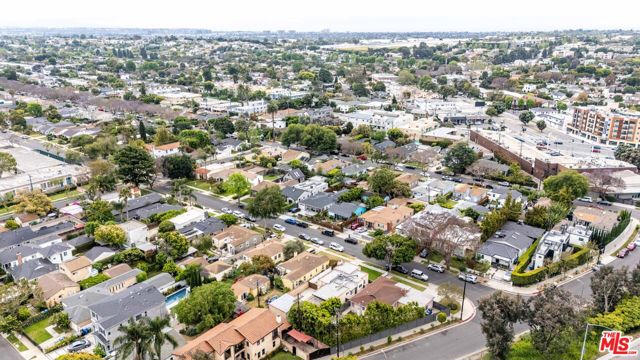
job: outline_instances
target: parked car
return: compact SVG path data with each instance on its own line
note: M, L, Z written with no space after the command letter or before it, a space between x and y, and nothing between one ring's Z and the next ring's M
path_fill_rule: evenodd
M557 140L553 142L555 143L554 144L558 145L562 145L564 143L561 141Z
M617 255L618 258L622 258L626 257L629 253L629 250L625 248L621 250L620 250Z
M296 219L291 218L287 218L285 221L285 223L294 225L298 225L296 224L298 223Z
M425 273L420 270L416 269L413 269L410 274L410 276L419 280L427 282L429 278Z
M444 266L440 264L436 264L432 263L427 266L428 269L434 271L441 273L444 273L445 269L445 267Z
M308 235L304 233L300 233L298 237L303 240L307 240L307 241L311 239L312 238Z
M308 228L309 226L309 224L305 222L299 221L297 221L296 225L299 227L304 228Z
M579 201L592 203L593 201L593 199L592 198L587 196L588 197L584 197L578 198Z
M420 257L423 258L427 258L428 254L428 250L427 249L423 249L419 254Z
M83 339L72 342L67 348L69 352L76 352L89 347L91 344L88 340L84 339Z
M346 243L348 243L356 245L358 244L358 240L349 236L345 240Z
M506 187L509 187L510 185L510 183L506 181L500 181L502 182L498 182L498 186L499 185Z
M461 272L458 276L459 279L463 281L475 284L477 283L477 276L476 276L472 274Z
M331 237L333 237L335 234L336 233L332 230L324 229L321 233L326 236Z
M329 246L330 249L340 252L342 252L344 251L344 247L341 245L337 243L333 242L331 242Z
M294 207L290 209L289 212L292 213L296 213L300 211L300 209L296 207Z
M409 272L408 268L407 270L403 265L393 265L390 270L389 265L387 265L386 268L387 271L393 270L403 274L408 274Z
M442 180L449 181L454 181L454 178L450 176L444 176L443 175Z
M635 242L631 242L626 248L630 251L631 251L635 250L637 245L636 244Z
M611 206L612 204L611 202L604 200L601 200L597 201L597 204L605 206Z
M323 245L324 243L324 241L316 237L314 237L310 239L310 241L318 245Z
M484 178L478 177L473 177L473 180L477 182L482 183L484 182Z
M283 232L287 229L285 227L279 224L274 224L273 227L273 229L279 231Z
M232 214L234 212L230 209L225 207L226 208L222 208L221 211L224 213L228 214Z
M278 296L273 296L269 298L266 301L266 303L267 305L278 299Z
M218 261L219 259L219 257L217 256L211 256L207 257L207 263L212 263Z
M637 245L635 246L640 246L640 237L639 237L633 242Z
M505 272L505 274L503 276L502 280L509 283L512 281L512 273L510 272Z
M245 214L241 212L236 210L237 211L233 211L233 215L239 218L244 218L245 216Z
M362 226L361 224L356 221L357 222L353 222L350 226L350 229L353 230L357 229L358 227Z
M246 217L245 218L245 219L251 222L255 222L256 220L256 218L250 215Z
M593 266L592 271L595 272L599 271L599 270L605 265L601 263L597 263L597 264Z

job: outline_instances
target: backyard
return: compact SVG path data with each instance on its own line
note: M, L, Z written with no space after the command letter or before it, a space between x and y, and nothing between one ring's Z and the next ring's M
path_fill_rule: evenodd
M52 338L52 335L45 328L51 325L51 317L49 317L33 324L29 326L24 329L24 333L37 344L40 344Z
M282 351L280 351L268 357L268 359L273 360L301 360L301 358L294 355L290 353Z

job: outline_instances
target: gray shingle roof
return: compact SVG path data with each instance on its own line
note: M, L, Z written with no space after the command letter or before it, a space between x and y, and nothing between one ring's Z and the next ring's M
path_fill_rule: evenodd
M161 213L172 210L178 210L183 208L176 205L171 205L167 204L157 203L141 208L129 213L129 218L133 218L144 219L151 217L153 215Z
M337 193L319 193L303 200L299 202L313 208L323 208L333 203L337 202L339 194Z
M190 225L179 230L183 234L189 234L197 232L206 235L210 235L218 233L225 229L226 227L225 223L221 220L215 217L210 217L206 219L196 223Z
M477 253L493 257L495 256L499 256L503 258L510 259L511 261L515 260L518 256L518 249L506 243L496 242L489 240L483 244L477 252Z
M162 196L156 192L144 195L134 199L128 200L124 212L130 211L142 208L152 204L158 203L162 200Z
M14 279L15 281L22 279L33 280L51 272L58 270L58 266L45 259L36 259L24 263L21 265L15 267L9 271Z
M94 261L101 255L106 252L110 253L115 251L107 247L99 246L95 246L86 252L84 255L86 257L93 262Z
M90 306L88 308L99 316L99 324L105 329L109 329L133 317L157 306L164 305L165 301L164 295L158 291L156 287L150 284L141 283L133 286L102 301Z
M358 205L353 203L347 202L341 203L335 203L330 205L327 210L331 213L335 214L343 218L348 218L352 216L359 207Z
M289 198L293 200L293 201L297 201L304 193L305 191L294 187L292 186L287 186L289 187L285 187L282 191L282 193L285 198Z
M73 228L75 224L71 222L64 222L51 226L43 226L36 231L32 231L31 227L24 227L14 230L0 233L0 250L17 245L28 240L35 239L51 234L59 234L67 231Z

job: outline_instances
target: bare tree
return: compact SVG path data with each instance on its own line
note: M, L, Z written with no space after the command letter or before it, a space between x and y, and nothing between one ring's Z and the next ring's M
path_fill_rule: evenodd
M614 189L620 187L624 186L624 182L619 178L615 177L608 173L598 172L594 173L585 173L588 179L590 187L592 191L596 192L603 198Z

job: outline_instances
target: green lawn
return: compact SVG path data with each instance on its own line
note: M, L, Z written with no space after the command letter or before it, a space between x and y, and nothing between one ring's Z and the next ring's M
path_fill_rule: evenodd
M52 318L47 318L35 323L24 329L25 334L26 334L38 345L53 337L45 328L50 325L50 319Z
M406 280L403 276L399 275L394 275L393 274L392 279L397 282L402 283L413 288L417 290L422 291L426 290L426 287L421 286L413 283L413 282Z
M270 360L301 360L301 358L291 354L292 353L281 351L277 353L276 353L272 356L269 357Z
M13 334L9 334L7 338L18 350L18 351L22 352L28 350L28 348Z
M205 181L199 180L193 180L186 183L189 187L190 186L197 188L201 190L207 191L211 191L211 184Z
M264 176L264 180L273 181L282 177L282 175L274 174L276 175L270 175Z
M444 257L442 255L435 251L432 251L428 254L427 259L434 263L441 263L444 259Z
M368 274L368 277L369 281L373 281L382 275L383 273L379 271L363 266L360 266L361 271L362 271Z
M77 196L81 194L78 190L71 190L73 191L63 192L49 196L49 197L51 201L55 201L66 198L73 197Z

